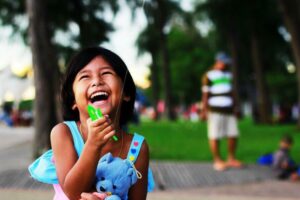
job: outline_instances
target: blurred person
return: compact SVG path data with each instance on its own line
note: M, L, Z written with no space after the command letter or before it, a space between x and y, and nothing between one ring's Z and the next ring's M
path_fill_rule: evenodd
M293 104L292 109L292 117L293 121L297 121L297 120L299 116L299 108L297 104Z
M242 163L238 160L237 160L235 155L237 146L237 141L239 134L237 124L237 120L235 114L237 114L237 107L232 88L232 74L228 68L231 63L231 58L226 54L222 52L217 54L215 59L215 63L212 68L206 72L202 79L202 109L200 114L201 120L208 120L208 133L209 143L213 158L213 166L215 170L220 171L224 170L229 167L239 168L242 167ZM228 138L228 158L226 162L222 160L220 153L220 140L223 138Z
M199 121L199 108L197 103L195 103L191 105L189 109L190 112L189 117L192 122L196 122Z
M290 178L295 179L296 175L298 175L297 172L297 167L290 155L290 150L292 147L293 143L293 139L292 137L288 135L284 135L281 139L279 143L279 148L273 155L272 167L275 171L277 179L286 179Z
M13 109L10 116L11 116L12 122L13 122L13 126L17 126L21 125L21 118L20 111L17 109Z
M10 127L12 127L14 125L13 122L11 115L12 111L12 105L8 103L5 102L2 109L3 109L3 111L0 115L0 121L1 121L6 125Z

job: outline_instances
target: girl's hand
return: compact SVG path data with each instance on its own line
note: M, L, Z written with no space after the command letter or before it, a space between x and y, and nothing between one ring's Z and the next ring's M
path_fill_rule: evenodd
M93 193L94 194L90 193L82 193L81 195L81 199L79 200L104 200L106 196L104 194L103 198L101 195L96 195Z
M95 145L96 147L101 148L108 140L110 138L115 134L115 131L110 119L106 116L104 117L93 121L90 118L87 120L88 136L86 143L87 144L91 145Z

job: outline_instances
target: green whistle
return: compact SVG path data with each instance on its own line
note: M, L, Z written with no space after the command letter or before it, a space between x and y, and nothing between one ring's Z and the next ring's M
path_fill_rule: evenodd
M99 108L95 108L91 105L90 104L87 106L87 110L91 119L93 120L91 121L96 121L94 120L99 119L103 117L103 115L100 109ZM113 139L116 141L118 141L117 135L116 137L114 134Z

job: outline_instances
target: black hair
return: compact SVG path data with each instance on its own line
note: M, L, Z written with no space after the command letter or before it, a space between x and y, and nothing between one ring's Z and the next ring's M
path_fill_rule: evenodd
M290 145L294 144L293 143L293 139L290 135L286 134L282 136L281 141L286 143Z
M109 50L102 47L90 47L82 50L75 54L70 61L67 68L63 82L61 91L61 95L63 114L63 120L72 120L79 121L79 113L77 109L73 110L72 107L74 105L75 99L72 87L73 87L73 83L78 72L88 64L92 60L96 57L100 56L108 62L116 73L121 79L123 83L124 91L124 95L131 97L128 102L123 100L121 104L120 113L120 126L124 125L132 118L136 93L136 88L133 80L130 74L126 65L120 57L116 54Z

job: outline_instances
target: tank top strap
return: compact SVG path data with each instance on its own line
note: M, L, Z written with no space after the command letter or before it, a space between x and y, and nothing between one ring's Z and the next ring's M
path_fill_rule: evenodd
M75 149L77 153L78 157L80 156L84 145L84 142L82 137L78 129L75 121L64 121L64 122L69 128L71 132L73 139Z
M144 137L136 133L134 133L133 139L132 139L130 147L127 155L127 159L134 163L135 163L136 160L139 154L142 144L144 140Z

